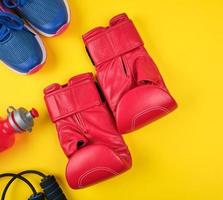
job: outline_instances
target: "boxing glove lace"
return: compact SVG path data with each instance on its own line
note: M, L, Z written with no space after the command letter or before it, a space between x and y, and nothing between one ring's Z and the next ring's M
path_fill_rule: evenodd
M90 31L83 36L84 43L91 59L96 68L98 81L108 103L115 117L118 130L122 133L126 133L149 123L165 115L174 110L177 106L175 101L168 91L162 78L155 64L147 52L145 48L142 40L133 23L126 14L121 14L111 19L109 27L99 27Z
M44 90L45 96L45 100L49 114L52 120L56 125L60 143L64 152L69 159L66 170L66 177L70 187L76 189L88 186L104 180L119 174L127 170L131 167L131 157L128 148L123 140L122 136L117 131L113 117L100 95L91 72L73 77L69 81L67 85L60 85L56 83L51 85Z

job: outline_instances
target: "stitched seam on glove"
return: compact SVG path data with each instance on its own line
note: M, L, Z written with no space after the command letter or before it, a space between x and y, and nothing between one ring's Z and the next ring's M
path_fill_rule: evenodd
M147 108L142 111L134 116L132 122L131 128L132 130L136 128L136 120L140 117L144 115L145 113L149 113L153 111L158 111L158 110L162 111L167 114L171 111L166 108L162 106L156 106L154 107Z
M111 173L113 175L119 175L119 173L112 169L107 167L97 167L93 168L87 171L80 176L78 180L78 187L80 188L84 186L82 184L84 179L85 178L89 175L95 172L99 171L103 171Z

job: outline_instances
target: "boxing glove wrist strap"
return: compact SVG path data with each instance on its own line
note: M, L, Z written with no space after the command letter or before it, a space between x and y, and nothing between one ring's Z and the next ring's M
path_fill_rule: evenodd
M72 79L68 86L60 89L48 94L46 94L45 99L50 116L53 122L79 112L81 111L101 104L101 100L96 88L96 84L92 84L91 80L87 80L83 83L72 83Z
M128 52L140 46L143 46L143 42L134 25L131 20L127 19L124 19L122 23L113 26L109 28L108 32L107 29L103 28L94 29L83 36L83 38L85 42L87 51L93 62L96 66L107 61L108 61L113 58Z

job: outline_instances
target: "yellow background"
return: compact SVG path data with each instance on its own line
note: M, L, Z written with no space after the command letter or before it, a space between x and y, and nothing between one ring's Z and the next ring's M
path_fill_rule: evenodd
M6 108L10 105L17 106L23 106L27 108L36 107L40 113L40 117L36 122L34 130L31 135L18 136L16 144L12 149L0 154L0 172L17 172L27 169L37 169L57 176L69 200L112 200L116 199L129 200L143 199L160 200L223 200L223 105L223 1L219 0L123 0L69 0L72 16L72 22L68 29L62 36L55 38L42 38L46 46L48 57L45 67L37 74L30 76L22 76L8 70L4 65L0 63L0 116L6 116ZM42 88L54 82L64 83L72 76L84 72L93 71L93 67L86 53L81 37L85 32L99 25L106 25L111 17L125 11L134 21L144 41L149 52L156 62L168 87L180 106L175 112L156 122L124 137L131 151L133 159L133 169L118 177L88 188L74 191L69 189L64 176L64 170L67 160L59 145L54 125L49 121L43 99ZM30 193L26 186L18 181L12 186L7 199L14 200L25 200ZM0 191L7 181L0 180ZM37 182L38 178L32 178Z

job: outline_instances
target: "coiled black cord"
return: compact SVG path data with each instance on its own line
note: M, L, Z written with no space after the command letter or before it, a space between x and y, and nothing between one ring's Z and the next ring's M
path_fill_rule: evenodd
M8 173L0 175L0 179L2 177L10 176L12 177L5 187L2 194L1 200L5 200L6 192L7 194L8 189L13 182L18 178L22 180L28 184L32 190L33 194L29 199L30 200L40 200L44 199L44 196L45 194L46 199L49 200L67 200L62 190L56 180L54 176L47 176L41 172L34 170L27 170L17 174L12 174ZM34 174L42 177L42 179L40 185L44 192L43 196L43 193L37 193L35 189L31 183L26 179L22 176L27 174Z
M13 177L14 178L15 177L21 180L27 184L30 188L32 190L33 194L37 194L37 192L31 182L27 179L17 174L9 173L4 173L6 174L2 174L1 173L0 178L9 177ZM2 194L1 200L4 200L4 196Z
M8 190L10 186L18 177L22 177L22 175L29 174L35 174L40 176L44 178L45 177L47 176L42 173L38 171L32 170L27 170L20 173L16 174L15 174L7 184L4 189L2 195L1 200L5 200L5 197ZM33 194L37 194L37 192L33 192ZM30 183L32 186L34 188L32 184Z

